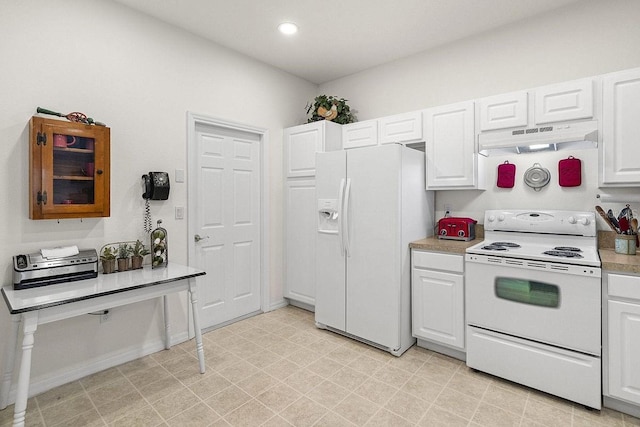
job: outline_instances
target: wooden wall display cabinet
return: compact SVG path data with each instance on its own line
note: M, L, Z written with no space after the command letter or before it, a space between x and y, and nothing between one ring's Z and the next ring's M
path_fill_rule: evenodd
M33 116L30 122L29 156L30 160L30 184L29 217L33 219L50 219L104 217L110 216L110 129L106 127Z

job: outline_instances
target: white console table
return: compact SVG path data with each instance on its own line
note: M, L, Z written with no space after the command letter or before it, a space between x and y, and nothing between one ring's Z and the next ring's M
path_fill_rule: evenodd
M34 333L39 325L158 297L163 297L165 332L165 348L170 348L170 326L166 294L187 290L190 296L200 372L205 373L204 353L198 315L195 277L205 275L204 271L170 262L165 268L151 269L150 267L105 275L99 273L98 278L57 284L29 289L14 290L12 285L2 287L2 294L11 314L11 335L6 351L2 381L0 388L0 409L7 408L13 373L20 321L23 325L22 357L19 372L14 411L14 426L24 426L29 389L32 350L34 346Z

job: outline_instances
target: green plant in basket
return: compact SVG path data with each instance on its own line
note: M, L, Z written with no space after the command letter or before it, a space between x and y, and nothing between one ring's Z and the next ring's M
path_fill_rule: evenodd
M132 248L131 267L133 270L142 268L143 260L144 256L150 253L150 252L138 238Z
M117 254L117 258L119 259L123 259L127 258L131 255L132 251L132 249L130 245L126 243L121 243L118 245Z
M138 239L133 246L131 252L132 256L144 256L150 253L150 252L140 240Z
M100 257L102 264L102 270L104 274L109 274L115 272L116 260L116 254L114 250L111 246L105 246L101 252Z
M99 258L103 261L113 260L116 259L116 255L113 248L110 246L105 246Z
M311 113L312 114L308 121L309 123L322 120L328 120L340 124L345 124L352 123L357 120L351 111L346 99L332 96L320 95L314 99L314 104L307 104L307 114Z

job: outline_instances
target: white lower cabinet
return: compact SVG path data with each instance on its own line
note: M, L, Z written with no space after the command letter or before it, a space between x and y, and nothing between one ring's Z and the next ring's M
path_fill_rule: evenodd
M412 335L420 340L442 345L460 351L465 351L464 286L464 260L463 255L432 252L412 249Z
M621 274L607 273L607 289L608 293L607 306L607 335L605 343L605 388L604 392L605 396L612 397L634 405L640 405L640 276ZM637 414L634 410L633 416L640 413L640 407L637 407Z
M290 179L285 182L285 245L285 256L284 275L285 279L284 296L288 299L310 305L315 307L315 293L316 283L315 264L316 258L315 243L317 232L316 186L315 179L295 180Z

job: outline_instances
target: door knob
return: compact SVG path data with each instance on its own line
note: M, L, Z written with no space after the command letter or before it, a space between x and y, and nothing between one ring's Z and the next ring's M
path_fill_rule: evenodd
M209 236L201 237L200 235L196 234L195 234L194 238L195 242L200 242L198 241L204 240L209 238Z

